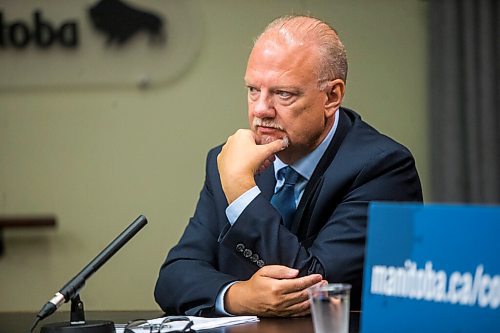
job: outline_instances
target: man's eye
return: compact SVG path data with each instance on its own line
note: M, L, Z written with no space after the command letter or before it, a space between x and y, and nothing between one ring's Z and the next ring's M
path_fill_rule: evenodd
M278 91L277 94L281 99L288 99L292 97L293 95L292 93L285 91Z
M248 98L253 101L255 101L259 98L259 94L260 92L257 88L249 86L248 87Z

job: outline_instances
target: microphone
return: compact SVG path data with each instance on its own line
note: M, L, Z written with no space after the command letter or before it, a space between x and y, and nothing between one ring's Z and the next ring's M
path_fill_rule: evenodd
M102 251L86 266L56 293L41 309L37 315L36 321L32 328L32 331L37 323L55 312L61 305L78 296L80 289L84 286L87 279L94 273L105 263L124 245L139 231L147 224L147 220L145 216L141 215L133 222Z

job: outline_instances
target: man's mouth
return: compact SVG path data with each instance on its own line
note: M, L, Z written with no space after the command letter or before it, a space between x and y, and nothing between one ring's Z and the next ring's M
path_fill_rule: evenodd
M282 130L275 127L263 126L256 126L257 132L261 133L262 134L276 134L277 132L281 132Z
M265 130L275 130L284 131L284 128L280 125L272 120L268 119L264 119L255 117L253 120L252 124L255 129L263 128Z

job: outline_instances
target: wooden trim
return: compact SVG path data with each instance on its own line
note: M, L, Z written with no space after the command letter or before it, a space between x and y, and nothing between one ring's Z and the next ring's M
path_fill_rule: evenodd
M15 216L0 216L0 228L26 228L49 227L56 227L56 216L41 216L33 215Z

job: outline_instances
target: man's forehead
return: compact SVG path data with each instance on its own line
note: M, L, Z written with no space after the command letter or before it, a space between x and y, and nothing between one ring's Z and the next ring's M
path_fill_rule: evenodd
M253 66L261 64L276 65L282 65L291 64L298 62L304 62L308 59L314 58L314 51L312 46L302 42L293 42L271 39L264 39L257 41L248 59L248 65Z
M298 44L282 43L269 39L257 42L249 57L245 78L246 80L257 75L260 77L266 76L280 76L284 77L300 75L303 76L314 70L317 59L313 48L303 44Z

